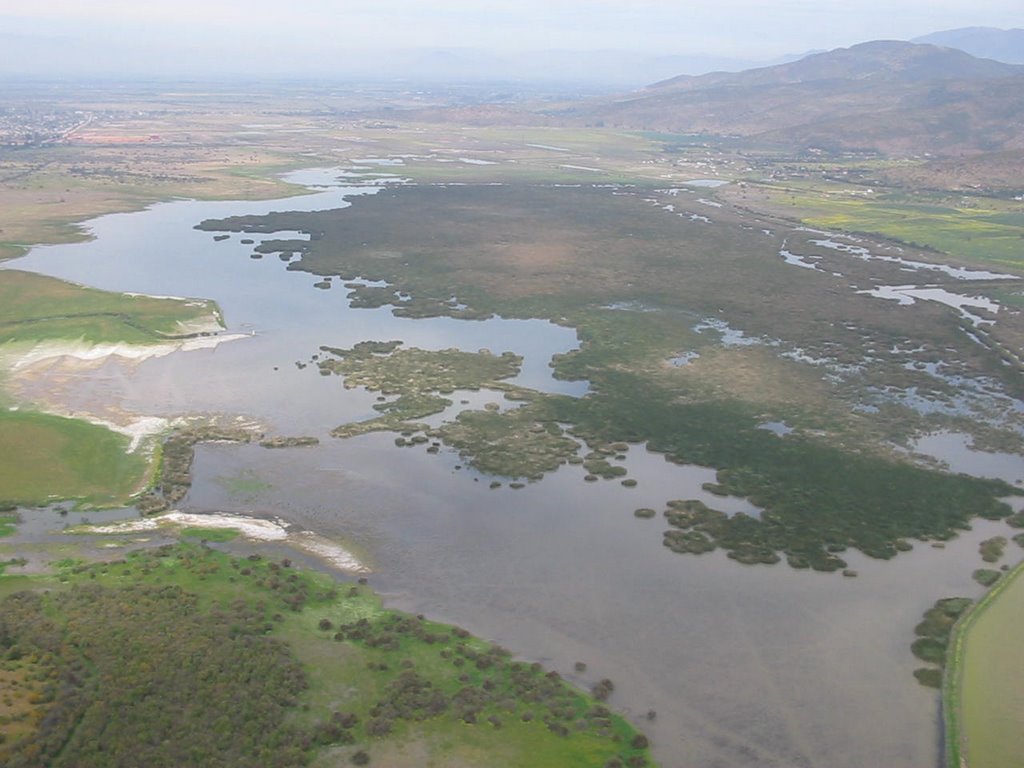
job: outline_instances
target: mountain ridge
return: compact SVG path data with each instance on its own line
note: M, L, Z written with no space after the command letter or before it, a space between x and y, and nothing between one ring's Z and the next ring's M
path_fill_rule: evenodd
M1024 149L1024 67L978 58L956 49L897 41L873 41L809 56L794 62L735 73L720 73L672 78L622 96L568 108L562 115L609 127L746 137L800 149L817 148L832 151L869 151L887 154L957 154Z
M875 78L892 80L979 79L1024 74L1024 67L976 57L958 49L927 44L917 44L893 40L878 40L809 55L796 61L734 73L718 72L695 76L683 75L649 85L644 90L674 87L700 87L706 84L719 85L727 82L756 84L810 82L822 80Z
M967 27L940 31L913 39L909 42L934 44L962 50L974 56L1015 64L1024 64L1024 29L1018 28L1004 29L989 27Z

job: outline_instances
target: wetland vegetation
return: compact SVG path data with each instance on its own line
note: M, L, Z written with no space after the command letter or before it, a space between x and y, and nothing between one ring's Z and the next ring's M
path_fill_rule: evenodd
M765 510L759 519L707 511L691 523L676 515L664 542L676 551L706 551L720 546L741 563L772 563L784 558L794 567L836 571L847 567L840 554L849 547L881 559L911 547L910 539L949 539L974 517L1001 518L1012 512L998 497L1018 492L1005 483L944 474L916 466L892 452L887 443L943 422L892 401L862 408L874 389L916 386L915 366L939 348L1014 390L1020 382L964 334L958 321L939 305L904 307L833 287L809 294L803 273L762 254L794 237L812 245L806 234L775 220L763 223L785 231L757 230L742 213L718 207L712 226L673 213L689 201L676 193L671 211L650 204L647 190L506 185L402 188L359 199L345 211L279 213L203 222L204 230L271 233L283 230L311 233L308 240L272 240L266 247L300 254L287 269L385 284L375 295L398 310L410 300L438 315L457 315L467 307L482 314L545 318L577 329L581 347L552 361L556 377L588 380L591 390L584 398L516 392L527 404L503 413L466 412L422 438L439 437L484 473L535 479L571 458L573 438L591 448L583 463L590 480L625 473L598 450L614 442L642 443L674 462L716 467L720 492L743 497ZM422 377L433 374L412 350L319 363L360 383L399 397L394 406L398 415L335 430L340 437L379 427L410 431L425 429L406 420L438 413L447 403L423 397ZM862 280L893 267L894 258L876 265L856 258L843 260L844 280ZM799 427L784 438L757 427L768 420ZM666 363L689 348L703 354L680 368ZM417 366L387 380L406 356ZM460 385L451 379L429 384L439 391ZM1012 436L1009 426L995 423L988 430ZM472 376L461 384L482 385L485 380Z
M957 621L972 605L974 601L970 598L954 597L937 600L933 607L924 613L923 619L915 628L916 639L912 645L912 652L919 659L926 662L931 666L916 669L914 675L922 685L940 688L951 634Z
M486 474L535 480L569 462L579 449L579 443L567 435L560 425L545 415L545 410L529 403L503 412L483 410L477 411L468 410L460 412L455 420L429 432L457 451L473 466Z
M160 442L159 461L155 481L149 489L135 500L135 505L140 514L146 515L164 512L184 498L192 484L191 471L195 447L197 443L218 441L223 442L248 443L256 437L252 430L236 427L227 427L214 424L200 424L175 430Z

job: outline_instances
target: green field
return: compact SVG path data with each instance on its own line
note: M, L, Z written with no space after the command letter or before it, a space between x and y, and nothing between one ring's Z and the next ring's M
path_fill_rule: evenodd
M828 185L788 184L766 188L777 203L791 207L795 216L812 226L832 231L875 233L908 244L923 246L957 258L997 267L1019 268L1024 266L1024 216L1020 204L987 197L972 198L921 194L912 196L902 191L882 191L866 197L863 189Z
M15 532L19 517L17 514L0 512L0 537L10 536Z
M1013 768L1020 765L1024 749L1024 669L1021 663L1021 639L1024 634L1024 564L1022 563L984 598L956 630L947 671L948 682L944 693L947 727L947 764L975 768Z
M212 301L166 299L114 293L85 287L38 274L5 269L0 274L0 344L29 343L51 340L82 340L93 343L111 343L120 342L144 344L194 333L198 330L215 330L221 325L219 311Z
M77 499L100 505L116 503L136 493L146 478L148 462L142 455L128 453L128 438L103 427L82 421L45 414L2 410L0 414L0 489L0 501L29 505L64 499Z

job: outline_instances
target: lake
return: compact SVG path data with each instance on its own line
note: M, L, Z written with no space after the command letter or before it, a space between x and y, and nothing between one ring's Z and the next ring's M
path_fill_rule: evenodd
M970 577L980 539L1005 531L1004 524L981 522L940 551L923 544L887 563L852 552L843 555L859 578L777 567L741 566L717 552L701 556L676 556L661 545L664 521L634 518L635 507L663 509L666 498L705 498L701 485L715 477L710 469L676 466L634 444L624 460L638 487L583 482L579 467L565 467L521 489L497 488L446 448L434 456L419 448L398 448L387 432L337 441L327 435L337 425L374 416L375 393L345 389L340 378L302 367L324 345L346 348L361 340L396 340L427 349L514 351L525 359L516 383L545 391L585 397L588 384L553 380L548 362L578 344L574 330L539 320L396 319L389 309L350 309L340 279L328 291L314 287L317 276L289 270L279 257L249 258L258 235L236 234L221 242L193 227L205 219L274 211L338 209L353 195L373 194L379 187L324 169L293 174L289 180L315 188L310 195L267 202L172 202L88 222L91 242L37 248L9 265L111 290L212 298L220 303L233 342L138 362L111 360L62 384L58 372L39 375L32 391L58 409L73 400L80 411L115 411L135 417L224 414L258 422L274 434L318 436L318 447L269 451L254 445L212 444L197 447L193 486L181 509L275 515L353 547L373 569L370 582L393 607L460 624L587 687L605 676L616 684L610 704L631 715L650 736L662 766L927 766L939 762L938 695L914 682L910 645L919 615L939 597L981 593ZM715 504L728 512L758 512L742 498ZM232 482L250 476L260 483Z

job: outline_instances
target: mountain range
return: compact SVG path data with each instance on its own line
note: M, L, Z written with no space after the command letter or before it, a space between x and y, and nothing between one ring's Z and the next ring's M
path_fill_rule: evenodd
M1024 67L980 58L952 48L896 41L876 41L808 56L793 62L734 73L721 72L671 78L623 96L583 102L548 115L590 125L680 133L739 136L769 144L834 151L869 151L900 155L957 154L1024 149Z

